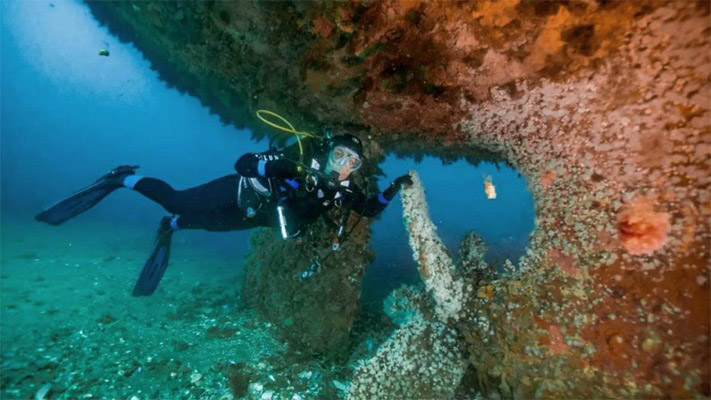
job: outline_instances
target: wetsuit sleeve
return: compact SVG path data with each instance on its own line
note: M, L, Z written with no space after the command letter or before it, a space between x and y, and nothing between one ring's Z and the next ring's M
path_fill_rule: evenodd
M294 178L303 174L294 160L298 160L298 148L293 148L296 144L280 151L271 150L260 153L247 153L241 156L235 163L235 169L241 176L248 177L285 178Z
M373 217L378 215L386 208L390 201L382 192L375 196L368 198L361 192L359 188L354 187L354 189L350 194L350 205L352 210L365 217Z
M354 186L354 190L351 194L351 208L358 213L367 217L372 217L377 215L385 209L389 203L399 192L403 184L411 185L412 181L410 176L407 174L396 179L383 191L371 198L366 198L358 188Z

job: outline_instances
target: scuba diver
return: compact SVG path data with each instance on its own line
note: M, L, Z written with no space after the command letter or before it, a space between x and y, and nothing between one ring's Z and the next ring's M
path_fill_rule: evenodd
M368 197L348 178L363 165L363 149L361 140L349 133L326 139L308 137L302 140L297 136L298 143L281 150L272 148L264 153L245 153L235 163L236 174L227 175L199 186L183 190L176 190L162 180L135 174L138 166L120 165L92 184L36 215L35 219L53 225L58 225L87 210L115 190L124 187L132 189L159 204L173 215L161 219L153 250L145 264L133 290L133 296L149 296L154 293L168 265L172 233L181 229L201 229L209 231L228 231L248 229L260 226L278 228L283 239L300 237L311 223L334 207L345 208L366 217L372 217L382 212L404 184L413 184L410 175L403 175L394 180L387 189L372 197ZM337 250L337 238L344 239L346 217L341 222L333 248Z

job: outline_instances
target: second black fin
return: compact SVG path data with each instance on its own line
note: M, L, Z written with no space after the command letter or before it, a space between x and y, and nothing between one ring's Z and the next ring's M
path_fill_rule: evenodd
M161 221L160 227L157 233L153 250L150 256L146 262L137 281L133 290L133 296L149 296L153 294L157 288L164 274L169 262L172 235L173 231L170 225L171 217L164 217Z

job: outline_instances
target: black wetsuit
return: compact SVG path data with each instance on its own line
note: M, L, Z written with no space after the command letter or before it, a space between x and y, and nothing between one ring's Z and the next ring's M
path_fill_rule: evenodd
M185 229L202 229L212 231L226 231L250 228L259 225L253 223L254 221L246 221L242 212L237 206L237 183L240 175L233 174L222 177L199 186L183 190L176 190L163 181L155 178L146 177L137 182L134 189L162 206L169 212L178 216L177 222L179 227ZM252 222L250 226L248 222Z
M295 162L301 158L297 144L286 149L244 154L235 164L236 174L228 175L199 186L183 190L176 190L162 180L144 177L135 184L134 189L162 206L169 212L178 216L177 222L178 228L224 231L248 229L259 226L279 227L276 206L282 204L286 219L288 236L299 236L306 226L334 207L346 207L366 217L371 217L381 213L398 190L390 190L367 199L351 179L339 181L297 171ZM316 140L303 140L304 152L302 159L304 164L322 173L326 165L329 149ZM254 216L249 216L248 207L254 210Z

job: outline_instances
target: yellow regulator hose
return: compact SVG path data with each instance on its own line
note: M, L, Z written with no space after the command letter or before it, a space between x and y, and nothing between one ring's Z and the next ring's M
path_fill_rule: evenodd
M295 135L299 146L300 157L299 164L303 164L303 149L301 141L301 136L321 139L321 138L309 132L296 130L292 124L287 119L272 111L263 109L256 110L256 116L265 124L279 130ZM267 119L267 116L275 118L277 121ZM280 125L278 122L284 123ZM299 166L299 170L303 167Z

